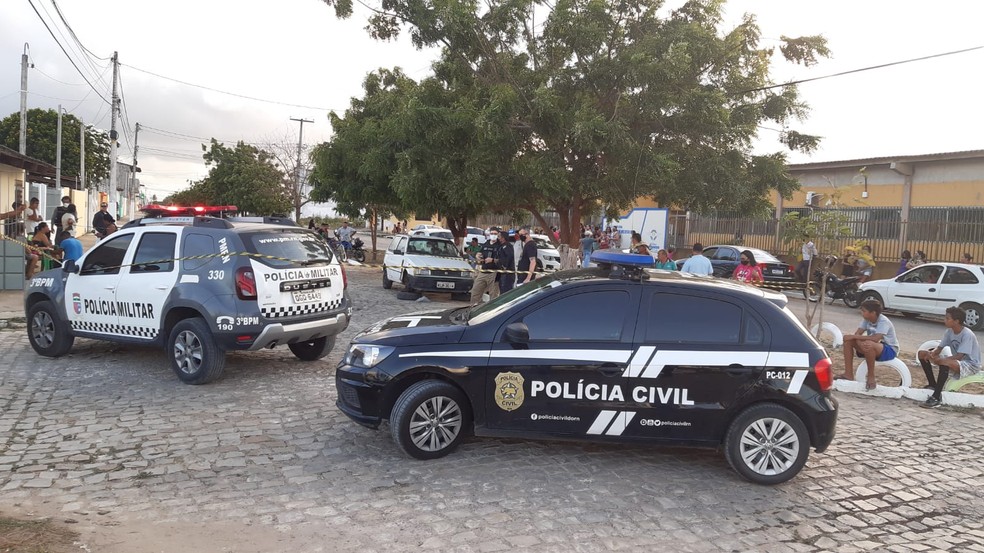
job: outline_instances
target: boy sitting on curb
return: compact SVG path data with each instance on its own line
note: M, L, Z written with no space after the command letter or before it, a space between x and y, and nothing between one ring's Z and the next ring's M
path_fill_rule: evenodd
M976 336L970 329L963 326L965 321L965 310L955 306L946 309L945 322L946 330L938 347L931 351L918 351L918 358L927 378L929 385L935 391L922 406L928 408L938 407L942 404L941 397L942 391L950 373L953 372L957 378L964 378L981 371L981 350ZM943 347L950 347L952 355L948 357L939 357ZM932 364L939 366L939 375L935 379L932 371Z
M899 345L894 326L889 319L882 314L882 304L876 300L865 300L860 307L863 320L854 334L844 336L845 374L837 377L854 381L854 356L864 358L867 363L866 390L873 390L876 386L874 366L877 361L889 361L895 358L899 350Z

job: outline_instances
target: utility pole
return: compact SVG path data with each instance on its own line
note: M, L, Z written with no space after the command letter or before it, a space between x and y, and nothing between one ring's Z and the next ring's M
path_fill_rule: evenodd
M110 150L110 189L111 199L116 201L116 216L120 218L119 198L117 168L117 142L118 138L117 125L119 104L118 91L118 52L114 51L112 58L113 70L113 75L111 105L111 124L110 137L111 141Z
M137 168L138 144L138 140L140 128L140 123L135 124L134 140L133 163L131 169L131 175L129 195L129 209L131 214L136 214L136 195L138 191L138 187L136 182Z
M301 161L303 153L303 126L305 122L314 124L314 121L301 118L290 118L291 121L298 121L300 124L298 149L295 172L295 187L292 200L293 200L295 211L295 220L300 219L301 201Z
M59 103L57 114L56 146L56 167L55 188L60 191L61 187L61 163L62 141L62 107Z
M27 119L27 98L28 60L29 45L25 42L21 63L20 111L19 148L20 155L26 155L26 141Z

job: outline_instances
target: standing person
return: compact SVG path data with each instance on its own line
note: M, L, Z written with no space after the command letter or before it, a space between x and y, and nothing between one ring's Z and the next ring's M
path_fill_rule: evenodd
M488 293L490 301L498 297L500 293L497 281L499 274L494 272L479 272L475 278L471 292L471 305L482 303L484 293ZM488 240L481 247L480 251L476 254L477 268L487 271L493 271L497 269L495 257L498 235L498 229L493 227L489 232Z
M934 389L933 393L922 406L928 408L939 407L942 403L942 391L951 372L958 378L965 378L981 371L981 350L976 335L964 325L966 314L963 309L955 306L946 309L944 324L946 328L939 346L931 351L918 351L918 358L930 385ZM940 357L943 347L950 347L952 355L948 357ZM932 363L939 367L938 377L933 378Z
M906 249L902 251L900 261L900 265L898 270L896 276L900 275L908 270L908 265L912 258L910 251Z
M650 250L647 244L642 243L642 239L640 233L634 231L631 235L631 242L630 253L644 255L652 255Z
M811 273L810 269L813 258L819 254L813 241L808 238L801 248L802 257L795 271L795 275L800 282L806 282L810 279Z
M100 204L100 210L95 213L92 220L92 227L96 230L97 236L103 237L111 233L109 231L111 227L115 229L115 219L112 215L108 213L108 205L105 201ZM310 223L313 224L313 218Z
M75 204L69 204L62 217L61 231L59 233L56 237L56 245L60 245L62 238L62 234L67 231L71 236L75 236L77 223L77 210Z
M514 274L515 260L514 251L512 245L508 241L506 232L500 231L498 235L498 240L495 255L494 253L496 269L509 272L499 273L499 287L500 293L504 293L512 289L515 281L515 272Z
M698 275L713 275L713 267L709 259L702 255L703 249L702 244L698 242L693 245L693 255L687 259L680 272Z
M657 260L655 266L658 269L671 270L675 271L677 269L676 262L669 258L668 253L665 249L660 249L657 253Z
M740 263L733 272L732 279L747 283L764 283L764 279L761 268L757 263L754 256L750 250L743 250L740 255Z
M854 381L854 355L865 359L867 363L866 390L873 390L876 386L875 373L874 369L876 361L889 361L895 358L899 350L899 345L894 326L889 319L882 314L882 304L876 300L865 300L860 307L863 320L853 335L845 335L843 347L845 363L845 374L839 377Z
M674 257L676 252L676 250L675 246L671 245L667 247L667 256L670 261L674 261Z
M513 249L513 270L518 272L518 266L522 253L522 242L519 240L518 231L510 229L507 239ZM514 286L520 282L520 275L516 274L514 277Z
M911 269L927 262L926 255L922 250L918 250L915 254L909 261L906 265L906 269Z
M342 246L346 250L351 249L351 241L352 237L355 233L354 229L348 226L350 222L344 221L341 227L337 230L338 236Z
M589 230L584 230L584 236L580 242L580 246L582 258L582 267L585 268L589 267L591 254L596 248L596 244L591 231Z
M33 197L29 200L29 205L24 212L26 224L25 225L25 230L26 236L30 237L34 235L37 225L44 220L39 207L39 198Z
M868 245L864 245L857 257L856 264L857 270L856 275L860 277L859 284L868 281L873 274L873 271L876 264L873 258L871 247Z
M316 228L316 224L314 216L309 220L308 227L306 227L310 230L314 230Z
M71 203L71 199L68 195L61 198L61 204L54 209L51 220L51 224L55 232L56 241L62 229L62 223L63 217L68 208Z
M518 263L517 269L519 273L517 277L518 281L516 286L531 282L536 278L535 271L537 267L537 249L535 241L531 238L528 229L521 229L519 232L519 237L523 244L521 257Z
M71 260L76 261L83 255L83 247L80 241L69 233L70 232L66 230L62 232L60 247L63 249L63 261Z
M962 255L961 259L961 263L970 264L973 262L973 258L971 254L968 252L966 252Z

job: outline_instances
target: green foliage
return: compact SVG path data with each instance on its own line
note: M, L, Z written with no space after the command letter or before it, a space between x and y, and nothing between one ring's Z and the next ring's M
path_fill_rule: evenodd
M815 209L810 212L809 216L804 217L798 212L786 212L780 221L780 236L782 241L788 244L790 255L795 254L806 240L812 240L821 255L835 255L839 252L831 250L831 244L836 244L838 240L852 236L848 217L845 212L838 210Z
M811 151L820 140L787 127L808 111L791 86L773 88L769 74L774 50L759 46L760 30L749 14L733 29L721 30L723 1L692 0L670 11L658 0L631 0L609 3L592 0L559 0L552 5L542 1L490 0L481 4L472 0L382 0L377 14L370 21L369 33L380 39L394 38L405 28L417 47L440 46L443 51L431 77L399 91L400 99L364 122L388 152L385 166L392 177L390 185L404 204L467 217L477 209L500 212L522 207L538 217L547 208L559 213L562 240L574 244L577 224L584 214L602 208L610 213L626 210L638 197L649 196L661 203L698 211L721 208L756 213L766 208L768 191L776 190L787 198L799 185L785 173L785 153L751 156L751 144L763 122L782 126L781 142L789 149ZM787 61L809 65L830 54L822 37L783 38L782 54ZM366 86L367 105L375 91ZM349 110L346 119L361 113Z
M56 165L57 133L57 110L30 109L27 113L27 156ZM86 182L93 185L109 176L109 161L110 141L107 134L97 129L87 126L85 136ZM62 176L79 176L80 158L80 131L81 121L72 114L62 114ZM20 115L18 111L0 120L0 144L16 151L19 149Z

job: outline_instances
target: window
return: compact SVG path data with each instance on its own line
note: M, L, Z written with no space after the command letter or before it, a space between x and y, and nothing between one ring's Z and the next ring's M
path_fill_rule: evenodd
M718 254L719 248L708 248L703 250L702 254L710 259L715 259Z
M938 265L925 265L912 270L900 277L899 282L906 283L936 283L938 280L943 268Z
M302 266L313 262L326 263L331 261L332 255L325 241L311 231L287 228L240 234L248 252L259 255L252 258L265 265L278 269ZM237 253L234 245L229 243L229 248L232 254Z
M621 337L625 315L630 309L628 292L619 290L581 293L564 297L548 304L525 316L523 321L528 327L531 340L596 341L618 341Z
M729 261L737 261L738 257L738 253L736 250L729 248L719 248L716 253L713 259Z
M947 270L946 274L943 280L942 284L975 284L979 282L976 276L969 270L959 267L949 266Z
M734 304L712 298L671 294L656 294L651 304L646 336L646 342L738 344L742 323L742 309Z
M184 240L183 253L182 257L191 257L213 255L218 253L213 237L208 235L202 234L192 233L185 236ZM187 271L194 271L206 265L214 259L206 257L201 259L186 259L182 261L182 270Z
M753 345L759 345L763 343L765 337L763 328L755 318L749 315L745 317L745 333L743 343Z
M396 241L392 241L389 249L393 252L398 253L402 252L404 246L406 242L406 238L402 238Z
M141 238L134 256L133 265L130 269L131 273L173 272L174 264L176 235L172 233L145 233Z
M99 244L87 255L80 271L80 275L105 275L118 274L133 235L128 235L113 237Z

